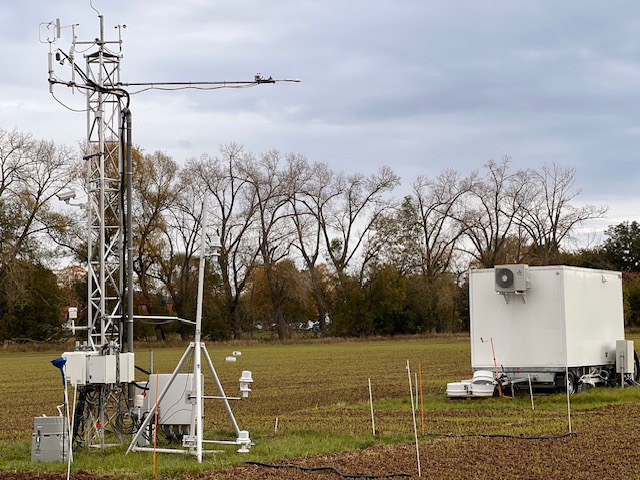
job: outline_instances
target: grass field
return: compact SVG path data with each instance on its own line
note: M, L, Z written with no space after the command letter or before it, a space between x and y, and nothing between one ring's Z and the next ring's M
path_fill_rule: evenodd
M255 445L249 455L239 455L231 447L223 453L209 454L200 465L191 456L163 455L158 457L158 475L166 477L203 474L213 470L225 477L262 478L260 473L231 467L246 461L285 462L296 459L309 463L312 454L327 461L331 452L351 451L333 459L336 463L352 457L352 467L374 468L379 459L365 465L357 461L376 451L388 460L380 467L396 465L411 473L415 473L415 451L411 451L413 431L406 367L407 359L415 370L422 363L425 397L425 429L426 433L455 434L480 433L530 436L563 434L567 431L566 397L561 394L538 396L533 411L527 395L510 400L495 398L471 401L449 401L444 394L446 383L471 376L468 336L434 336L360 341L311 341L290 345L262 343L208 345L209 351L228 394L236 394L241 370L252 370L255 382L249 399L234 403L234 412L241 428L249 430ZM65 466L55 463L31 464L30 459L30 438L34 415L56 415L55 405L63 401L59 373L49 362L61 353L57 350L42 352L0 352L0 471L62 472ZM620 459L640 454L635 414L640 404L640 387L623 389L592 389L572 397L573 428L596 457L610 459L618 467L609 478L640 478L640 469L620 469ZM473 438L444 439L427 436L421 439L426 468L432 478L460 478L449 474L446 457L458 455L467 460L480 455L473 473L494 464L494 445L501 445L501 452L522 452L522 442ZM105 451L78 451L72 470L113 476L152 477L151 453L124 454L124 448L112 448ZM205 436L219 438L232 433L220 403L206 403ZM155 369L165 373L171 372L185 348L154 349ZM546 477L544 448L568 448L573 440L552 440L554 447L539 441L541 451L529 466L531 475L520 478L535 478L536 467ZM625 443L613 441L593 445L589 432L596 436L607 429L629 433L627 440L636 442L630 453ZM377 435L372 435L368 397L368 377L372 381ZM148 348L136 350L137 364L148 368ZM236 363L225 363L224 358L234 350L243 351ZM207 377L206 394L213 394L213 382ZM436 458L428 453L444 449L445 455ZM614 472L626 472L624 477L614 476ZM278 432L274 431L276 416L278 420ZM630 335L638 343L640 335ZM285 478L280 470L275 478ZM510 462L517 464L517 455Z

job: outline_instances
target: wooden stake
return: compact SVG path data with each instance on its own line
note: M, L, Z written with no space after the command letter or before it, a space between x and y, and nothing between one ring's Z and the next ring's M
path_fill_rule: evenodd
M372 391L371 380L370 378L368 379L369 397L371 414L371 418L372 430L373 435L376 435L373 404L372 397Z
M408 374L409 385L410 391L410 398L412 410L412 414L413 422L416 453L418 474L419 477L422 477L420 460L418 439L417 430L417 426L415 409L414 400L414 394L412 385L411 372L409 361L408 359L406 367Z
M501 397L503 397L503 394L500 382L498 378L499 378L497 363L495 355L494 343L493 342L493 337L490 337L490 341L491 345L494 364L496 379L498 387L499 395Z
M421 421L421 428L422 436L426 435L425 434L425 427L424 406L423 383L422 367L422 363L420 361L419 366L419 373L420 399Z

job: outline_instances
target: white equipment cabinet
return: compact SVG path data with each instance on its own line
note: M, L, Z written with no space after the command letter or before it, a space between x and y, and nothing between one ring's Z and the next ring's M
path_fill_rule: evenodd
M563 386L567 366L574 386L585 375L593 375L597 371L600 376L607 376L614 371L616 362L616 342L624 338L622 279L619 272L560 266L530 267L526 265L509 265L486 269L470 270L469 278L470 292L470 313L471 357L473 370L494 370L497 364L499 372L521 377L530 374L535 382ZM491 342L495 351L495 364Z
M195 389L194 374L177 374L165 396L159 404L158 425L189 425L191 422L192 413L195 403ZM156 395L163 391L173 375L169 374L162 374L156 375L154 374L149 376L148 389L145 399L144 411L149 412L155 403ZM204 376L201 376L201 382L204 382ZM158 389L156 393L156 382Z
M66 380L73 386L81 386L95 384L111 384L119 382L126 383L134 381L135 375L135 360L134 353L130 352L113 355L102 355L93 351L74 351L70 352L65 352L61 355L66 359L65 372Z

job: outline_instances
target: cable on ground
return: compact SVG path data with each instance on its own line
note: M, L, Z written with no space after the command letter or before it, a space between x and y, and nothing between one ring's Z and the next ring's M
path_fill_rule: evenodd
M476 433L454 434L449 434L429 433L425 434L426 437L445 438L462 438L471 437L494 438L502 438L524 440L553 440L565 438L571 436L577 436L576 431L562 434L546 436L525 436L502 434L484 434Z
M343 478L370 479L378 479L400 477L412 477L411 474L402 472L400 473L382 474L378 475L356 474L346 474L342 472L335 467L331 466L309 467L291 464L279 465L253 461L249 461L245 464L277 469L296 469L304 471L329 471L334 473Z

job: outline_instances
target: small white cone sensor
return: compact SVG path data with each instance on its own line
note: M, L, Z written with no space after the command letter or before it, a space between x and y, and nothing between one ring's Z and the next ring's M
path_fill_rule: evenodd
M233 351L232 354L234 357L241 356L242 354L242 352L240 351Z
M238 453L248 453L251 445L251 441L249 436L249 432L245 430L241 430L240 432L239 430L238 436L236 440L241 446L239 450L238 449Z
M252 375L252 371L243 371L239 381L240 383L240 390L243 398L247 398L249 393L251 391L250 384L253 383Z
M225 359L226 362L236 362L236 357L232 356L227 356Z

